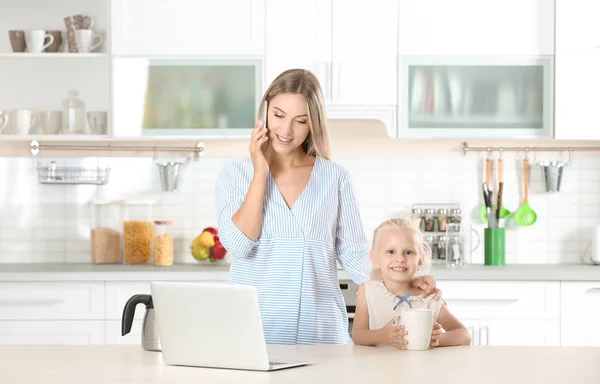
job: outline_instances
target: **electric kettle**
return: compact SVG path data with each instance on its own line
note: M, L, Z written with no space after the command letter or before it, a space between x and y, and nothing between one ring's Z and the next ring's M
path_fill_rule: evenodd
M122 318L122 336L124 336L130 332L134 317L136 306L139 304L144 304L146 308L145 314L143 320L141 339L142 346L145 350L152 351L161 351L161 347L158 330L156 323L155 314L151 295L143 294L139 294L131 297L124 306Z

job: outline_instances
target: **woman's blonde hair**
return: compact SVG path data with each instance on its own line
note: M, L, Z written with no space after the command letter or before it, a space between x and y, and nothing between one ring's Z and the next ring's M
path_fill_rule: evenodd
M302 146L305 152L310 155L322 157L326 159L331 159L330 142L325 109L325 103L320 84L317 78L310 71L302 69L290 69L283 72L274 80L266 91L261 101L259 108L259 117L264 115L265 101L270 102L272 98L278 95L288 93L294 93L303 95L306 101L307 107L307 113L310 131L308 136Z
M424 234L420 228L420 219L409 217L403 217L401 218L395 218L389 219L380 224L374 231L373 238L372 251L377 252L380 234L385 228L406 229L412 231L418 239L418 244L417 251L422 262L422 268L430 268L432 257L432 250L430 245L425 240ZM371 279L379 280L382 278L381 271L375 267L371 274Z

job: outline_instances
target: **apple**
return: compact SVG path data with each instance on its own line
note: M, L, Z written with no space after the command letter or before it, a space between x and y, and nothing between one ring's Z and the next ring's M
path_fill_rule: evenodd
M213 236L214 238L218 238L218 230L216 228L210 227L204 228L202 232L210 232Z
M218 238L215 239L215 244L214 246L210 248L211 253L211 257L218 260L223 259L224 259L225 255L226 255L227 251Z

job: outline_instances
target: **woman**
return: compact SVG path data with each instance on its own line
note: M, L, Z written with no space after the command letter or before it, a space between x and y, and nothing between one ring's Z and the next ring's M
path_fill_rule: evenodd
M235 160L222 170L216 185L217 222L221 241L231 256L232 262L227 282L233 284L248 284L257 288L266 343L274 344L352 343L348 330L347 315L337 276L336 260L358 285L369 278L371 267L368 255L368 244L348 171L331 160L324 101L318 80L309 70L293 69L280 73L267 90L258 109L261 117L266 107L265 122L258 121L250 141L250 157ZM429 277L413 279L413 283L430 293L435 290L435 280Z

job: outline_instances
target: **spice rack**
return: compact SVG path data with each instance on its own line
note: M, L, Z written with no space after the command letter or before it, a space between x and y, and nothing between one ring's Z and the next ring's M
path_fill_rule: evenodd
M459 266L468 262L466 251L470 253L474 250L470 245L470 237L468 251L464 245L466 238L462 222L463 221L462 212L458 204L413 204L411 207L412 217L420 219L420 228L425 236L425 240L431 248L432 252L432 264L436 265ZM471 227L469 232L474 232ZM475 248L479 245L479 239Z

